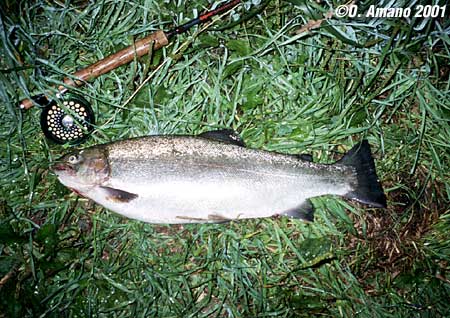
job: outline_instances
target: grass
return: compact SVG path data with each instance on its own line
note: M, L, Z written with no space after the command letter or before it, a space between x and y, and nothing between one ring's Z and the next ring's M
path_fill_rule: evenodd
M85 146L135 136L154 134L192 134L223 127L237 129L250 147L289 153L311 153L317 162L332 163L361 138L367 138L372 146L379 176L388 196L388 210L374 210L332 197L315 198L316 222L309 224L284 218L241 221L224 224L174 226L146 224L123 218L67 191L47 169L50 162L70 149L47 142L40 131L38 107L22 113L15 105L21 98L49 90L66 76L152 32L185 22L207 6L205 1L178 2L156 1L53 1L17 2L6 0L1 13L0 125L0 317L111 317L118 316L153 317L445 317L450 315L449 252L450 155L449 6L444 19L336 18L320 22L328 12L343 2L270 1L264 10L247 21L233 26L234 18L224 17L211 27L231 26L221 32L193 32L179 37L168 47L103 76L76 90L91 101L97 116L97 128ZM359 2L359 12L364 12L373 1ZM400 7L417 5L412 1L396 1ZM245 16L241 6L232 16Z

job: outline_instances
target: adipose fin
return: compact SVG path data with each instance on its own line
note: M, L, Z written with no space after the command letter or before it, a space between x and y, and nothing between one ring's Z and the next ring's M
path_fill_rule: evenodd
M220 141L232 144L243 147L245 147L245 144L241 138L238 133L233 130L229 129L222 129L220 130L210 131L199 134L198 136L203 138Z

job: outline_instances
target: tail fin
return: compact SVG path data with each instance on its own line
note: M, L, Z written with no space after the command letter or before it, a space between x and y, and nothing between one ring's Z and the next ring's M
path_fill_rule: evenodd
M344 196L346 197L374 207L382 208L386 208L386 197L376 174L374 161L371 152L369 144L367 140L363 140L360 144L356 145L336 163L344 165L351 166L356 169L357 177L357 184L353 186L355 188Z

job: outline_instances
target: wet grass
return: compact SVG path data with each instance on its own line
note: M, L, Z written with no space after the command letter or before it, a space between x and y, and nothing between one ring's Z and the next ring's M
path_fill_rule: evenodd
M449 5L444 19L335 18L319 22L341 2L271 1L264 10L247 21L220 32L192 32L178 38L168 47L103 76L76 90L92 102L97 118L97 128L85 145L150 134L193 134L217 128L236 128L250 147L289 153L311 153L317 162L331 163L363 137L371 143L379 175L388 196L388 210L376 210L331 197L315 199L316 221L310 224L281 218L232 222L228 224L174 226L145 224L113 214L66 190L47 169L50 162L69 149L49 143L40 132L38 107L22 112L16 106L19 99L45 91L55 93L53 88L63 77L123 47L153 31L185 22L207 4L196 0L182 5L167 1L33 2L19 4L6 0L1 12L0 124L0 317L102 317L121 316L154 317L444 317L450 314L448 300L450 295L449 266L450 141ZM223 26L234 21L225 17L210 28ZM361 13L374 2L360 3ZM413 1L398 1L398 6L411 6ZM240 8L233 16L246 15Z

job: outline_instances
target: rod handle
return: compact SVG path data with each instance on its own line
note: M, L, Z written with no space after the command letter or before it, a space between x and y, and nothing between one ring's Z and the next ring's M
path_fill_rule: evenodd
M84 82L91 80L133 60L135 56L140 57L148 53L153 46L153 50L157 50L167 45L169 42L166 35L163 30L159 30L142 39L135 42L134 45L129 46L89 66L74 73L73 75L76 79L69 78L65 77L63 81L66 86L80 86L84 84ZM25 99L20 102L19 107L26 110L32 107L34 103L31 99ZM59 86L58 89L61 93L68 89L64 86Z

